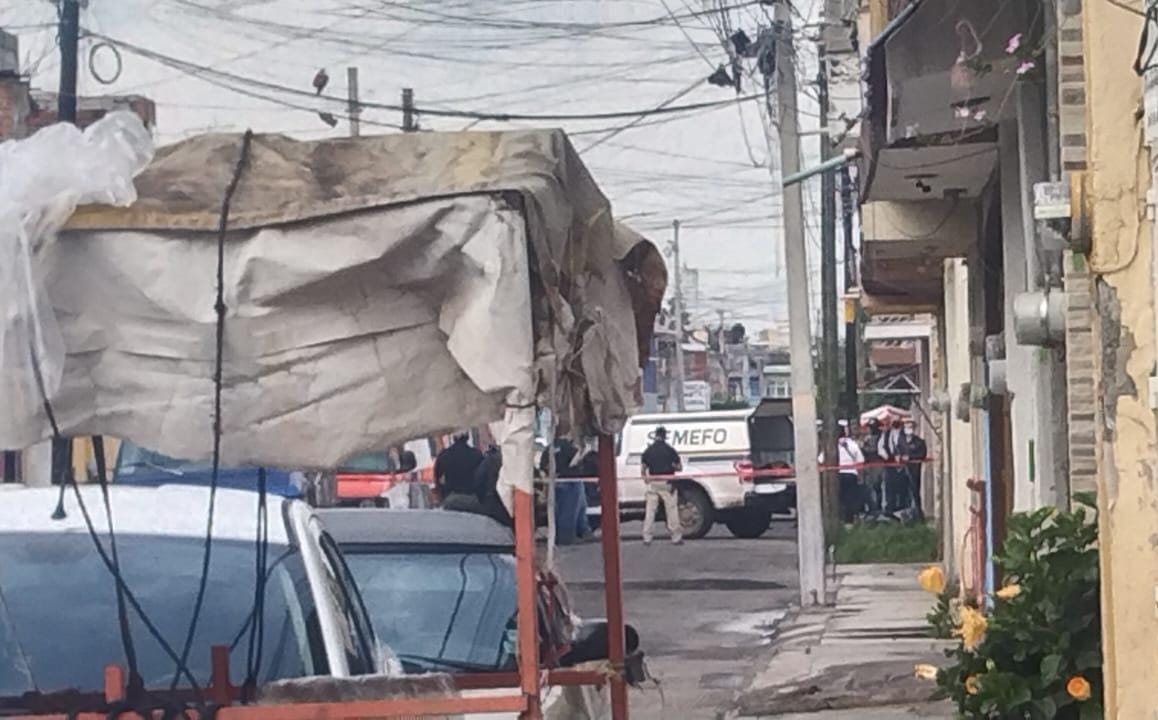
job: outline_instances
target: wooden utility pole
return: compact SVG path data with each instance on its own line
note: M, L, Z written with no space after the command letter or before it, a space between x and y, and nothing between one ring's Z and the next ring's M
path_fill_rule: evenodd
M859 377L858 350L859 335L856 308L849 302L850 307L846 307L845 327L845 413L850 421L859 417L860 410L858 392ZM857 284L856 264L856 252L853 234L853 222L855 210L851 172L847 166L841 169L841 197L844 243L844 263L845 291L847 295Z
M76 123L77 115L77 88L80 18L80 0L60 0L60 10L58 30L61 61L57 119L61 122Z
M837 333L836 234L835 181L833 172L826 172L821 174L821 308L822 343L821 362L824 404L821 409L822 425L820 434L825 462L831 467L840 463L837 439L837 410L840 392L839 373L839 345ZM832 146L828 121L830 106L828 82L828 66L826 45L819 43L817 81L820 122L820 154L822 163L832 158ZM839 470L833 469L823 473L823 504L826 527L831 532L840 523L839 492Z
M674 294L675 334L675 359L676 369L675 380L676 410L682 413L685 409L684 383L685 377L685 372L683 348L683 322L684 308L681 277L680 239L679 241L680 220L673 220Z
M418 128L416 121L414 109L414 94L412 88L403 88L402 93L403 121L403 132L416 132Z
M77 123L77 97L80 15L80 0L60 0L58 35L61 59L57 115L58 122ZM72 442L69 438L54 437L51 444L51 478L53 483L64 485L72 468ZM40 381L46 409L49 402L42 379ZM36 368L38 376L40 371Z
M785 2L775 4L775 63L762 62L766 95L771 106L773 97L777 98L776 107L769 107L769 114L778 125L781 165L779 174L769 162L773 185L782 188L784 229L782 238L785 250L790 330L791 376L795 443L794 447L798 524L798 550L801 602L804 607L825 603L825 544L820 482L818 478L815 388L811 349L807 256L801 188L799 183L784 186L784 178L800 171L800 149L797 110L797 94L790 9Z
M350 137L360 137L360 123L361 109L359 88L358 71L358 67L347 67L347 84L349 129Z

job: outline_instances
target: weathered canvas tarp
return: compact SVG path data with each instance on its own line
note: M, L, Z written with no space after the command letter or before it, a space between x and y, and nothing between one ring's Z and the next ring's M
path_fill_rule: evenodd
M612 223L609 205L561 131L519 131L496 133L411 134L309 142L258 134L232 205L225 251L223 461L294 467L329 467L354 453L432 433L504 419L509 433L526 434L534 401L554 405L564 428L615 431L634 406L641 344L645 347L666 281L662 261L651 244ZM240 135L205 135L162 149L137 181L139 200L129 208L87 207L75 213L67 231L37 258L67 346L64 377L53 405L62 430L71 435L102 434L123 437L175 457L204 458L211 452L215 317L216 233L222 199L239 157ZM0 447L25 447L51 434L41 407L8 408L0 424Z

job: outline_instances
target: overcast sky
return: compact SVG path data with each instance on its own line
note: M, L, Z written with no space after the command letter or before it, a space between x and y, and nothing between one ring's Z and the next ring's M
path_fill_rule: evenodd
M83 41L80 89L83 94L141 93L158 104L158 142L166 143L209 130L280 132L307 140L348 133L343 105L291 92L311 92L315 72L324 67L331 78L325 94L346 96L346 67L358 66L362 100L397 105L403 87L413 87L418 107L517 113L596 113L725 100L736 93L702 82L727 56L720 39L723 29L744 29L753 39L770 21L771 7L739 0L89 0L81 21L86 30L144 49L152 58L122 49L120 58L93 38ZM681 219L683 265L697 272L684 278L689 308L696 318L716 323L719 311L754 330L786 319L779 197L774 197L767 167L769 155L760 103L752 101L693 112L649 117L628 128L631 119L537 123L564 127L620 217L664 247L671 238L671 220ZM38 88L56 90L55 7L47 0L0 0L0 26L20 36L23 63ZM813 293L819 281L818 181L811 181L804 196ZM419 117L423 130L492 129L537 124ZM815 54L806 28L797 32L802 90L809 94ZM401 115L385 109L365 110L363 133L394 132ZM801 126L816 128L815 103L806 94L800 98ZM817 162L816 135L804 139L804 166ZM810 5L801 3L795 24L815 21ZM340 124L331 130L316 114L321 109L337 116ZM761 90L745 77L742 94Z

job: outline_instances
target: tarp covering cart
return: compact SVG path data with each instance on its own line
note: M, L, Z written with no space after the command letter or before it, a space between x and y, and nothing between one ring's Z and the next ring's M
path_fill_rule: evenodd
M353 454L456 428L499 422L504 460L500 484L516 516L521 582L532 578L530 498L535 407L550 407L562 433L602 436L604 500L615 501L611 435L635 407L640 362L667 282L663 262L653 245L614 222L606 200L561 130L504 132L422 133L302 142L275 135L254 135L243 160L241 135L205 134L162 149L135 182L139 198L130 207L80 207L58 239L41 247L34 258L64 340L63 377L50 402L62 435L115 435L174 457L204 459L212 450L218 234L225 190L241 163L240 180L228 211L224 250L222 464L330 468ZM52 435L42 402L6 406L0 421L0 447L27 447ZM622 632L617 528L604 528L610 622ZM520 592L520 643L524 660L535 653L532 596ZM529 669L522 677L523 698L532 709L540 677Z

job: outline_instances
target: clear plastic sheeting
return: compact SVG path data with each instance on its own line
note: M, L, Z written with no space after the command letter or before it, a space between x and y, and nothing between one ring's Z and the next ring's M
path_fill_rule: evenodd
M0 435L12 435L4 429L35 423L42 415L46 395L51 400L60 389L65 363L65 341L44 286L45 269L40 259L78 206L82 204L131 205L137 198L132 179L153 159L153 139L135 114L116 111L83 131L69 124L59 124L40 131L31 138L0 143L0 314L0 394L6 410L0 417Z

